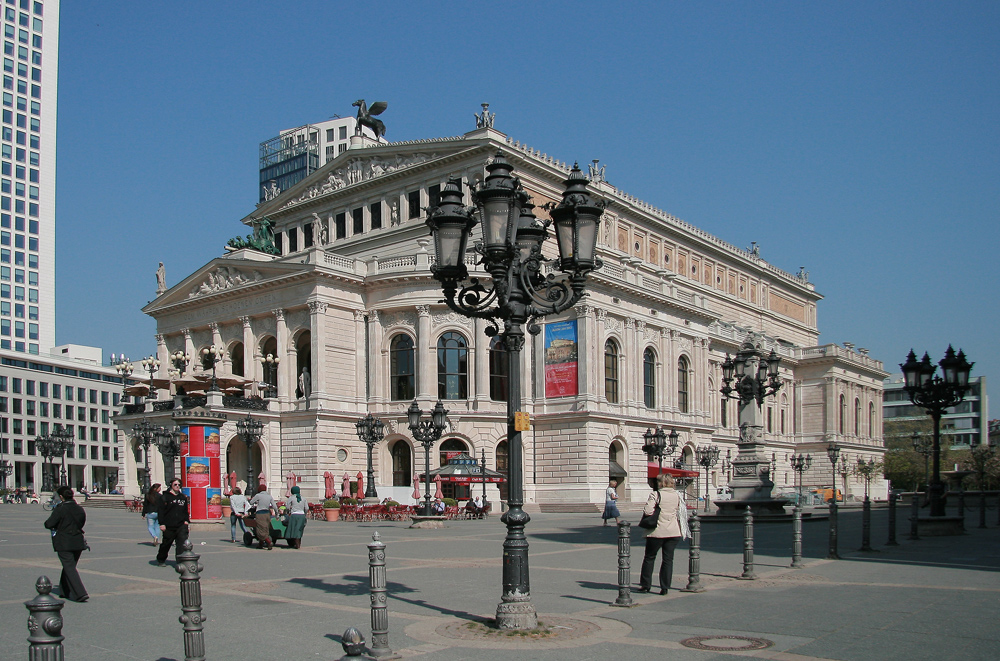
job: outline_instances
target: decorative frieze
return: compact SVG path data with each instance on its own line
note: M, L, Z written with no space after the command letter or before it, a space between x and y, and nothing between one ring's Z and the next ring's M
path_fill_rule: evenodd
M262 280L263 276L259 271L253 270L249 275L240 269L233 267L223 266L209 272L204 280L199 284L193 287L189 293L188 298L212 294Z
M283 209L297 205L314 198L402 169L415 166L436 157L435 153L429 154L418 153L409 156L397 155L391 159L379 157L350 159L345 165L332 171L323 182L314 185L305 190L300 197L291 200L283 205ZM398 210L393 209L396 213L398 218Z

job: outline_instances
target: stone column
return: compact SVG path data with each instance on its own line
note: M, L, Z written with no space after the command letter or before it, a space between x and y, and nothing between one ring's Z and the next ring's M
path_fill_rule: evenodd
M383 384L382 355L381 350L383 343L384 331L377 309L367 310L370 353L369 369L370 389L370 399L375 402L382 402L387 401L388 388Z
M601 364L594 347L596 335L593 322L593 306L589 304L579 304L574 307L577 316L578 340L578 374L579 396L584 402L596 401L598 389L593 366ZM603 347L601 347L601 354L603 354Z
M258 362L254 334L252 328L250 316L240 316L239 319L242 325L243 347L244 362L243 367L245 378L251 379L258 384L261 380L257 375Z
M676 414L679 410L679 403L677 400L677 385L676 381L678 353L677 349L678 333L674 329L665 330L666 345L664 355L664 363L669 366L666 370L664 385L666 391L668 406L666 411Z
M417 397L421 400L436 400L435 373L434 349L431 336L430 309L429 305L417 305L416 309L418 317L417 324L416 359L417 381Z
M356 366L355 372L356 376L355 396L355 400L363 410L366 404L366 380L368 376L366 372L365 340L366 324L366 314L364 310L354 310L355 328Z
M492 338L485 336L486 320L477 318L473 320L474 330L473 377L474 400L478 406L490 400L490 373L489 366L490 346Z
M187 366L187 371L193 371L195 367L200 365L200 358L197 354L193 343L191 329L185 328L181 330L184 337L184 350L191 358L191 363Z
M219 324L214 321L208 324L212 334L212 345L218 347L222 347L223 345ZM218 369L223 371L232 372L230 357L227 352L224 351Z
M165 335L161 334L156 334L157 351L156 355L160 365L156 375L161 378L165 376L167 372L172 366L169 356L169 352L167 348ZM155 393L155 398L159 400L159 389ZM151 389L151 397L153 392Z
M326 336L326 325L325 314L328 307L327 303L313 300L308 302L308 307L310 315L310 332L312 360L313 364L310 369L312 395L326 395L326 379L327 367L325 358Z
M287 329L285 322L285 311L280 308L272 310L276 320L276 354L280 359L277 374L277 391L279 400L289 400L295 389L288 386L294 381L294 377L289 378L290 373L294 375L295 365L289 365L292 361L288 354L288 344Z
M642 410L641 398L636 396L636 390L642 386L642 369L628 369L621 371L622 402L633 410ZM635 325L634 320L630 317L625 319L624 324L623 340L625 344L622 354L635 364L641 365L642 356L636 346L634 329Z

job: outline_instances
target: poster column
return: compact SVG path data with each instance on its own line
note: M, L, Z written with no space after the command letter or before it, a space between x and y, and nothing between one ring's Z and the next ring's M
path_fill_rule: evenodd
M220 461L220 429L226 419L224 415L205 413L196 417L188 415L176 420L181 430L181 446L180 450L182 473L182 491L189 497L191 521L215 520L221 518L222 483Z

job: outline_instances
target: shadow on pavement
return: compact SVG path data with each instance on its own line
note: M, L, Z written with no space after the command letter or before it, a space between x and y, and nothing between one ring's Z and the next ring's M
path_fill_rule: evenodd
M354 596L368 594L370 591L369 576L344 576L344 581L351 581L351 583L339 584L332 584L320 579L294 578L286 582L302 585L307 588L320 590L326 593ZM404 584L393 582L387 582L387 590L393 596L402 593L411 593L416 591Z

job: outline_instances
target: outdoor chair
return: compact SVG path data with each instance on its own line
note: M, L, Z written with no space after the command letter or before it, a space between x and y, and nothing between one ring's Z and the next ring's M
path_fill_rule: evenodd
M356 505L342 505L341 510L340 519L346 521L356 521L358 516L357 507Z
M308 517L312 519L321 520L325 520L325 514L322 503L316 504L311 504L311 502L308 506Z
M458 518L460 515L459 507L457 505L453 506L446 506L444 516L450 520Z

